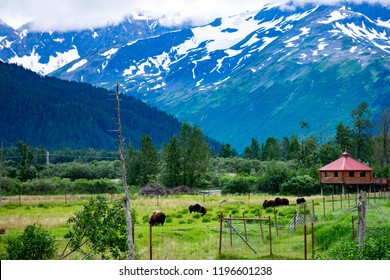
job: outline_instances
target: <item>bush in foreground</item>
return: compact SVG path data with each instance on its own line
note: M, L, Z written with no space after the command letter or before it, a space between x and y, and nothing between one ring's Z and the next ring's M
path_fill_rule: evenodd
M57 245L54 237L39 224L35 224L27 226L22 234L10 240L8 244L7 251L8 259L15 260L44 260L53 259L55 255L57 249Z

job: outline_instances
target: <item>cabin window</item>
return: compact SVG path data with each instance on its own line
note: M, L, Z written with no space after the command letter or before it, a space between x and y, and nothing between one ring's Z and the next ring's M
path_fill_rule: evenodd
M330 172L326 171L325 173L325 177L330 177Z
M366 172L365 171L361 171L360 173L360 177L366 177Z
M349 177L354 177L354 171L349 171Z
M334 177L338 177L338 171L335 171L334 173Z

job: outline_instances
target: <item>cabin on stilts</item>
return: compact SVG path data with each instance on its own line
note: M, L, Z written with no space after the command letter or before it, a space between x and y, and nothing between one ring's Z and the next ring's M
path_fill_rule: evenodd
M370 167L365 165L354 159L350 156L348 152L343 152L342 157L324 166L318 170L320 172L321 194L323 196L323 184L327 184L335 186L341 186L342 190L342 194L345 194L345 188L351 186L356 186L358 192L360 187L361 188L371 189L373 186L375 189L386 190L389 188L389 179L385 178L373 178L373 169Z

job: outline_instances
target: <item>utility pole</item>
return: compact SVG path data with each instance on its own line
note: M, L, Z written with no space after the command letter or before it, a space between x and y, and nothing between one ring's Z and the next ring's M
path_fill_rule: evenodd
M118 81L116 84L116 108L117 112L118 130L119 149L121 165L122 181L123 186L125 191L125 205L127 233L127 239L129 251L129 259L134 259L135 254L134 250L134 246L132 228L132 222L130 208L130 197L128 185L127 186L126 171L124 154L123 145L123 139L121 126L120 111L119 87Z

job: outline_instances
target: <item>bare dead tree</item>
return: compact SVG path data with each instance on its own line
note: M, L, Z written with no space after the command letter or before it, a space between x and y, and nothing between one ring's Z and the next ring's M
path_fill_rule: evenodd
M116 84L116 108L117 112L118 130L119 149L121 165L121 174L122 174L121 178L122 182L125 192L125 202L124 200L125 205L126 219L127 235L127 239L129 251L128 259L134 259L135 254L134 250L134 246L132 228L132 223L130 207L130 198L129 189L127 184L126 173L125 159L124 154L123 143L123 139L121 126L120 109L119 86L118 81Z
M366 201L364 193L365 192L361 190L359 195L358 208L358 241L359 245L364 245L366 233Z

